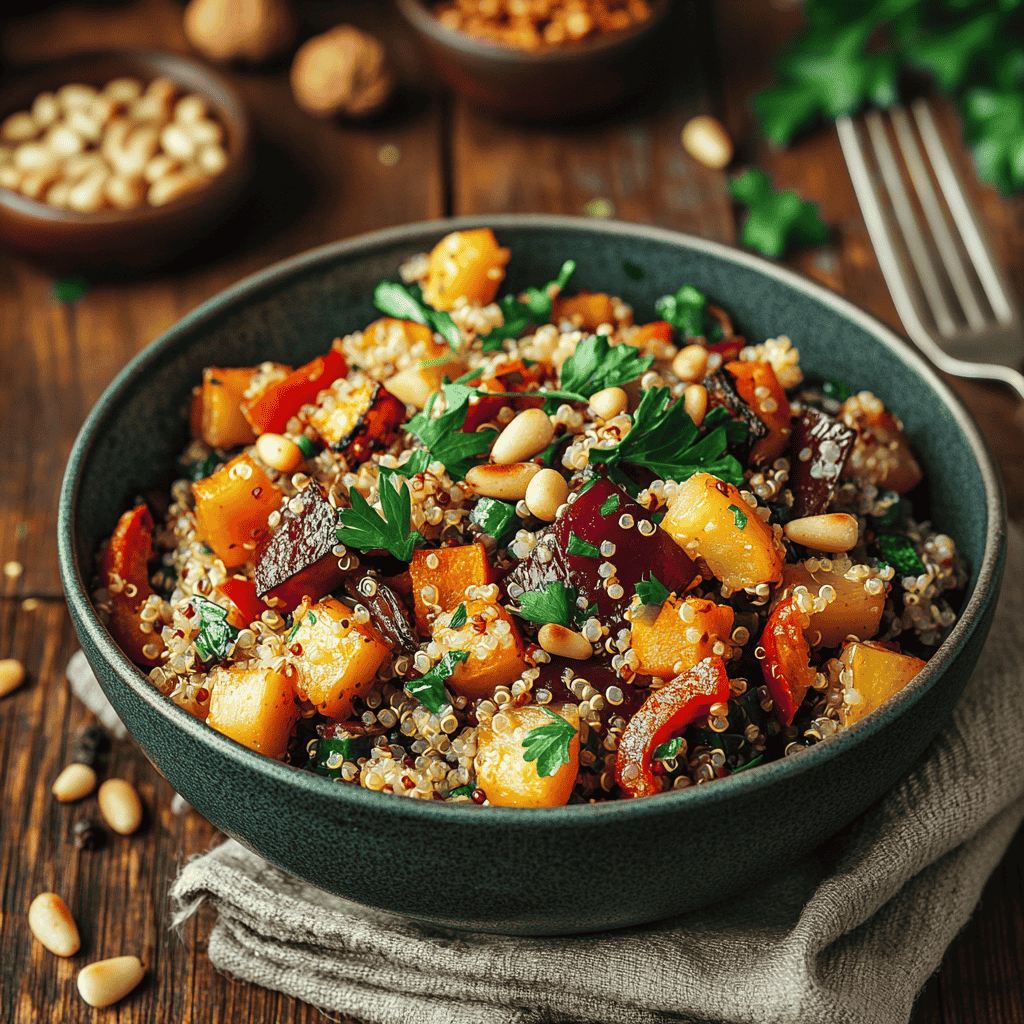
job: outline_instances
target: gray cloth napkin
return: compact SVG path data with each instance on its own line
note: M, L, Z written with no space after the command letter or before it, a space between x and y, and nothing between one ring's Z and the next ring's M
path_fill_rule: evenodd
M536 1022L618 1022L632 1024L691 1021L878 1024L908 1020L916 995L973 909L988 876L1001 859L1024 814L1024 695L1020 667L1024 645L1024 540L1012 530L1004 588L992 632L962 703L914 771L842 834L771 880L708 909L646 926L569 938L523 938L451 933L353 905L294 879L231 841L186 864L170 891L177 925L208 900L218 914L208 943L213 965L237 977L296 996L326 1011L347 1012L371 1024L532 1024Z

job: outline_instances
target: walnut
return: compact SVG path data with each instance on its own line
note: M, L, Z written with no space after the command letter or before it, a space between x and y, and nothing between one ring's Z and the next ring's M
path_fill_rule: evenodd
M240 61L251 64L259 64L283 52L291 46L295 37L295 20L288 0L191 0L184 14L184 31L192 45L205 56L216 61Z
M307 41L297 51L291 67L291 86L296 103L307 112L317 117L329 117L339 113L355 118L367 116L382 108L390 96L393 88L393 77L387 65L384 47L375 37L350 25L340 25Z

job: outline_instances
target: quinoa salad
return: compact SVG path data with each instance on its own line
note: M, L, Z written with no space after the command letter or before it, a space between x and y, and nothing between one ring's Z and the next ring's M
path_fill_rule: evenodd
M966 575L953 541L914 516L922 473L896 414L855 382L804 377L797 349L785 335L754 343L740 337L720 301L685 283L655 302L657 320L637 324L631 307L613 295L574 289L572 260L524 292L499 296L510 254L487 228L452 233L377 286L373 300L383 316L303 366L208 367L192 393L190 442L172 488L127 510L99 552L92 600L117 643L169 700L246 747L345 784L416 798L502 806L553 806L646 796L706 783L816 745L875 711L918 674L953 624Z

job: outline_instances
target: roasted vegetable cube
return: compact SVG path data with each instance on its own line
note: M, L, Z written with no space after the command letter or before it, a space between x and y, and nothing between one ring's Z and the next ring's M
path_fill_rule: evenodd
M250 443L255 439L255 434L240 409L246 392L256 368L206 368L203 372L203 382L201 392L201 438L212 447L227 448Z
M309 423L319 434L324 444L343 455L350 463L355 464L365 461L373 451L386 447L394 436L396 430L406 419L405 405L380 384L362 373L353 373L349 378L338 380L321 399L320 403L309 417Z
M452 310L460 298L483 305L492 302L504 277L504 269L510 257L510 250L499 246L491 228L483 228L454 232L444 237L430 253L428 276L423 288L423 299L437 310Z
M703 382L708 398L708 410L721 406L725 408L733 418L745 424L748 429L747 439L741 444L734 447L734 452L744 465L750 458L755 446L769 435L769 428L756 413L742 396L732 375L723 369L708 374Z
M858 437L845 467L845 475L865 480L900 494L908 492L922 479L923 473L912 453L901 423L873 393L864 391L847 399L842 406L841 416L846 425L857 430Z
M551 322L557 324L567 320L575 327L594 332L600 325L607 324L615 328L617 323L614 304L610 296L604 293L595 293L583 290L573 297L560 296L552 301Z
M782 569L782 556L772 528L744 501L737 488L706 473L697 473L678 486L669 503L669 511L662 523L662 529L689 554L703 558L711 572L728 587L737 590L779 580Z
M245 401L242 406L242 412L256 433L283 433L289 421L303 405L315 402L319 393L329 387L335 381L346 376L348 368L339 348L333 347L329 352L298 368L285 378L272 383L258 395Z
M496 602L476 599L463 602L451 612L441 614L434 622L433 639L443 650L442 655L452 651L464 651L470 656L456 666L448 684L457 694L474 698L491 696L498 685L511 685L527 668L522 640L518 628L507 611ZM465 609L460 615L459 607Z
M733 608L704 599L691 597L685 599L671 597L666 600L654 622L649 625L642 621L635 620L632 626L631 645L640 660L639 673L668 680L689 669L712 654L725 658L729 649L734 617Z
M292 671L288 674L265 668L236 664L229 667L216 666L209 674L207 684L210 694L207 723L221 733L254 750L272 758L280 759L285 755L292 730L299 716Z
M445 548L415 550L409 566L416 626L421 634L429 635L431 631L431 612L452 610L465 599L465 588L485 586L493 582L491 567L483 545L477 543Z
M840 658L845 670L851 674L846 686L845 700L839 711L844 725L850 725L871 713L904 688L925 666L927 662L912 656L895 652L877 642L851 642L843 646Z
M750 462L757 464L769 464L784 453L787 447L792 432L790 404L771 364L759 361L730 361L724 368L732 377L739 394L768 429L767 435L757 440L751 449Z
M348 575L344 582L345 591L352 598L366 607L371 617L371 622L393 649L414 654L419 647L419 642L408 619L405 606L391 587L369 573L358 575Z
M789 485L794 498L793 515L798 518L825 513L829 505L857 436L857 431L820 410L807 406L796 420L790 447L790 472Z

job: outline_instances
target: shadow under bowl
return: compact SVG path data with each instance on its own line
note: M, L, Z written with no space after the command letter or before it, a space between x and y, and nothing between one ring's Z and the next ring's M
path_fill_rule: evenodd
M546 216L497 216L407 226L352 239L304 254L243 281L193 311L126 366L90 413L71 454L61 495L58 544L62 577L72 618L86 655L126 726L159 771L201 814L248 847L303 879L362 904L451 927L515 934L551 934L593 931L665 918L712 902L780 868L843 828L907 771L948 717L975 663L991 622L1004 555L1005 523L1000 482L979 431L957 398L906 342L860 309L815 283L747 252L654 227ZM333 338L361 328L379 316L371 300L375 284L453 229L490 225L513 254L503 288L513 292L552 278L566 257L576 260L575 287L618 294L634 306L637 322L654 319L654 299L690 282L727 307L748 339L790 335L806 371L872 390L900 416L928 477L930 516L937 528L953 536L971 575L959 622L920 675L882 709L834 737L799 754L704 785L645 799L547 809L487 808L405 799L333 782L261 756L216 732L162 697L116 646L88 600L96 549L137 494L172 481L176 457L187 443L190 390L206 365L252 365L268 358L297 365L326 350Z

